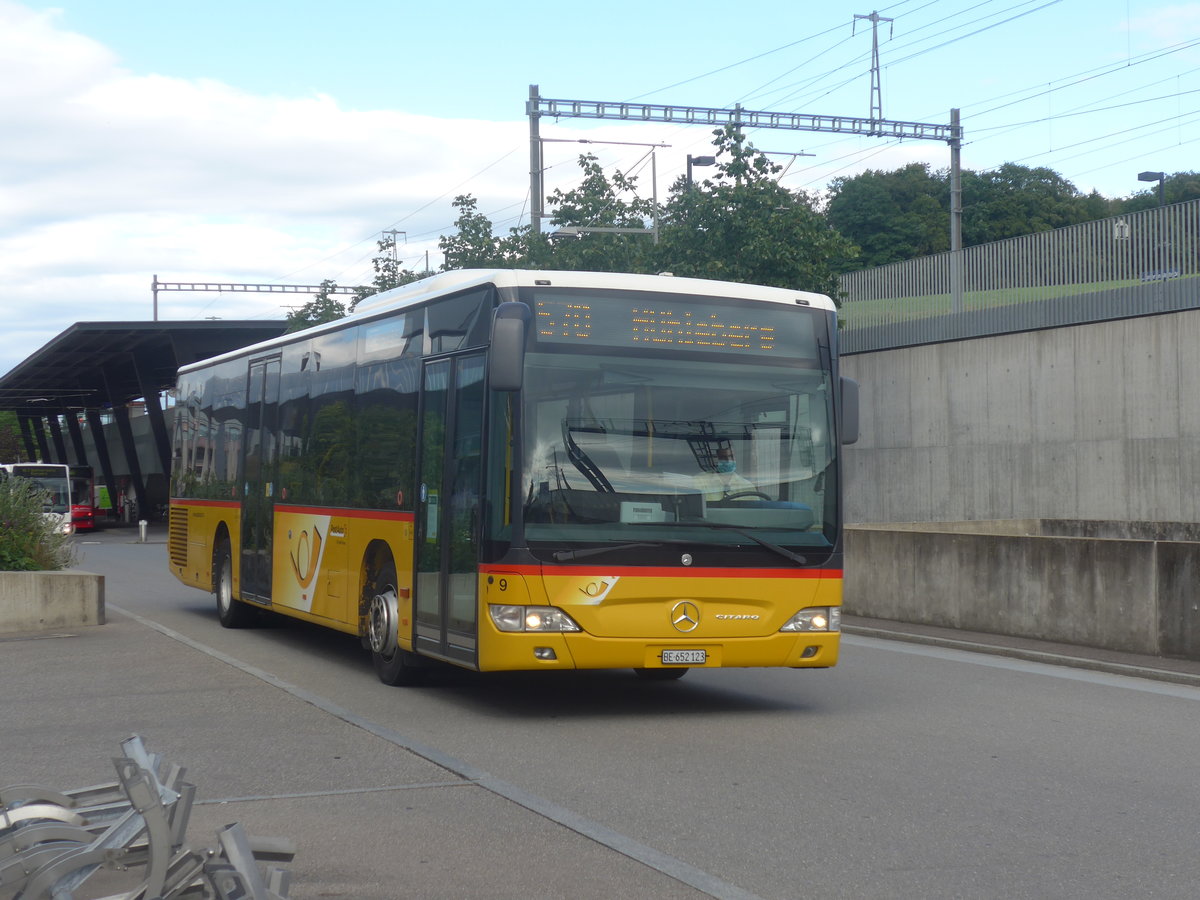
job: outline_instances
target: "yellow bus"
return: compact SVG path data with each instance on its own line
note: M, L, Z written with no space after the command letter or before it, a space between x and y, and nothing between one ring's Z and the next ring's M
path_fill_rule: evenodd
M427 666L448 663L478 671L628 668L649 679L674 679L696 667L830 667L838 660L843 556L839 449L857 435L857 385L837 374L835 305L825 296L793 290L663 276L551 271L460 271L442 274L369 298L351 316L179 369L175 401L168 555L171 571L184 583L214 593L221 625L237 628L267 610L359 636L386 684L419 683Z

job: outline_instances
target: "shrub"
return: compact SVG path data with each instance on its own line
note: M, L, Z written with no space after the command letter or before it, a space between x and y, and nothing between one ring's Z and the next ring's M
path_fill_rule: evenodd
M0 571L30 571L63 569L73 562L73 548L68 536L60 532L55 521L43 514L46 497L26 478L0 478Z

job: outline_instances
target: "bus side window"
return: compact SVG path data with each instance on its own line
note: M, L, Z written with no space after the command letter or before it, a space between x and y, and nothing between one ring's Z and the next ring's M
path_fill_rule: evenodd
M437 300L427 308L428 337L430 353L448 352L470 346L479 346L486 342L489 328L492 288Z

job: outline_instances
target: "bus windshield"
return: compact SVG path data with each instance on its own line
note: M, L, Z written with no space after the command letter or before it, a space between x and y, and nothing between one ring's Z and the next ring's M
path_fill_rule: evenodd
M751 541L813 551L831 549L837 530L835 451L832 442L832 393L828 366L786 355L691 354L672 350L599 352L540 352L527 355L522 476L525 536L533 553L548 559L612 543L745 545ZM785 308L779 311L789 316L808 314Z
M44 495L44 513L69 514L71 510L71 493L67 467L62 465L15 464L11 468L12 474L28 479L36 489Z

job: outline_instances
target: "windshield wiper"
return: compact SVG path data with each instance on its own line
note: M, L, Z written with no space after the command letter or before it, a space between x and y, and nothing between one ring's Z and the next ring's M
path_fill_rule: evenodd
M565 561L588 557L614 551L657 548L663 546L663 542L636 542L632 543L615 544L577 550L561 550L553 553L553 558L557 561Z
M731 531L744 537L775 553L800 565L808 565L807 558L759 537L736 526L720 523L698 521L694 522L679 522L639 523L643 525L670 526L681 527L700 527Z

